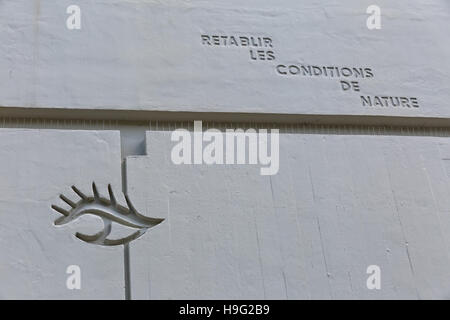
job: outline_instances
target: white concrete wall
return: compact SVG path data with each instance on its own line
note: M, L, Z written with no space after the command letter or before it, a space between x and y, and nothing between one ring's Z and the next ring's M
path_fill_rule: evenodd
M256 165L173 165L170 159L171 148L175 143L170 141L170 132L147 132L147 156L127 158L128 189L139 208L150 215L167 218L163 224L132 244L132 258L133 292L138 299L429 299L448 299L450 295L449 245L450 205L448 198L450 184L448 160L450 153L448 138L429 137L302 134L283 134L280 138L280 172L273 176L261 176ZM381 269L381 290L367 290L368 265L378 265Z
M380 0L375 3L382 8L382 29L368 31L366 9L373 1L350 0L344 1L293 0L217 1L160 1L82 0L36 1L2 1L0 8L1 41L0 54L0 106L23 107L88 108L135 110L280 113L295 114L331 114L448 117L450 113L449 98L450 70L448 32L450 6L447 0L419 1L402 0L392 1ZM342 92L338 78L293 76L278 75L275 68L279 64L300 64L310 65L372 68L374 77L360 80L361 94L384 96L417 97L420 108L362 107L359 93ZM201 34L270 37L273 41L275 61L251 61L248 47L204 46L201 41ZM82 30L67 30L66 25L66 8L73 3L79 5L82 11Z
M123 299L123 250L119 247L104 248L84 243L74 237L75 232L96 233L102 226L101 222L89 217L57 229L52 222L61 216L51 209L52 203L64 208L69 207L58 198L61 193L76 202L78 198L70 188L74 184L86 194L92 194L90 183L95 180L102 194L107 194L106 187L110 182L119 193L121 189L120 162L120 140L118 132L106 131L81 131L2 129L0 133L0 277L0 299ZM66 281L70 274L66 274L67 266L76 265L81 268L81 290L69 290L66 285Z
M170 158L171 147L170 132L147 132L147 156L134 156L127 159L128 192L138 211L147 216L167 218L165 222L131 244L132 293L134 299L316 299L395 298L448 299L450 287L448 248L450 244L449 164L450 146L446 137L298 134L282 134L280 138L280 172L273 176L260 176L259 165L174 165ZM58 197L61 192L74 201L78 198L69 188L74 184L87 194L92 194L89 182L96 180L101 194L106 195L106 183L112 183L120 203L120 146L117 132L2 129L0 133L1 184L0 189L0 246L2 258L0 277L0 298L5 299L78 299L82 298L123 299L123 247L104 247L87 244L75 238L75 232L94 233L102 227L99 222L87 218L65 227L55 228L52 223L59 215L50 209L51 204L65 205ZM70 265L80 265L82 272L82 290L68 290L66 268ZM381 290L368 290L366 269L370 265L381 266Z
M404 136L393 130L387 135L356 134L344 126L339 135L328 125L329 132L283 132L280 137L280 170L275 176L260 176L260 166L175 166L170 159L170 131L149 130L145 122L125 122L108 131L97 110L133 111L175 111L165 114L166 125L175 130L184 112L205 112L201 114L222 122L215 112L305 115L316 121L319 115L343 115L340 124L357 124L349 115L384 116L387 122L397 117L446 119L450 117L450 43L448 39L450 4L447 0L420 1L416 0L376 1L382 11L382 29L370 31L366 26L368 0L251 0L243 1L169 0L24 1L4 0L0 2L0 110L0 126L0 140L0 299L122 299L124 295L124 260L122 247L104 247L86 244L74 237L75 231L96 232L102 227L97 219L86 217L61 229L51 225L58 215L49 207L53 204L64 205L58 198L60 193L76 198L69 186L74 184L88 194L93 180L105 196L110 182L123 205L122 180L139 213L167 220L131 244L131 289L133 298L140 299L357 299L446 299L450 298L450 258L449 141L434 131L428 136ZM371 68L374 77L358 79L361 92L343 92L339 82L343 77L286 76L276 72L279 64ZM214 35L267 37L272 40L275 60L253 61L248 47L202 44L202 35ZM420 107L362 107L359 95L416 97ZM82 290L67 290L66 267L79 264L82 272ZM74 3L81 7L82 30L68 30L66 8ZM381 266L381 290L367 290L368 265ZM72 121L74 109L90 109L92 118ZM25 109L25 119L14 121L8 111ZM30 109L44 109L43 119L34 119ZM127 159L126 171L121 172L121 160ZM150 120L154 112L140 118ZM144 143L148 154L141 155ZM426 125L437 125L432 119Z

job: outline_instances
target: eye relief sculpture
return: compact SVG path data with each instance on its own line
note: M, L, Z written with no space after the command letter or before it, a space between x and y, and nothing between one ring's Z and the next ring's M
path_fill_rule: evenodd
M95 183L92 183L93 196L87 196L74 186L71 186L73 190L81 199L76 203L61 194L60 198L72 208L67 210L55 205L51 205L52 209L63 215L54 221L54 225L58 226L67 224L86 214L97 216L102 219L104 226L103 230L93 235L88 235L77 232L75 236L85 242L99 245L112 246L125 244L138 238L144 234L148 229L157 225L164 221L164 219L147 217L142 215L135 209L128 196L124 195L127 203L127 207L118 204L114 195L111 185L108 185L109 199L100 196ZM112 229L112 221L122 225L137 229L137 231L126 237L118 239L107 239Z

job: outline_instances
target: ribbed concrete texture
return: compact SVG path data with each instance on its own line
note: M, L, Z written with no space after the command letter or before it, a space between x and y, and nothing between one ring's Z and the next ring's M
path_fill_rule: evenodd
M264 299L355 299L419 299L450 299L450 262L449 258L450 232L450 145L448 138L430 137L299 134L281 134L280 139L280 168L277 175L261 177L258 165L176 165L171 162L171 148L175 143L170 141L170 132L147 132L147 156L127 158L128 189L138 208L149 215L166 218L165 222L131 244L133 298L144 299ZM369 265L378 265L381 270L381 290L368 290L366 283L369 276L366 272Z
M92 217L81 218L75 222L58 228L53 225L53 221L62 216L50 208L53 203L65 209L70 207L57 197L62 193L75 203L80 198L70 189L75 184L84 194L92 196L91 182L95 181L102 194L107 194L107 184L111 183L120 194L121 189L120 154L120 137L118 132L110 131L78 131L44 130L0 129L0 138L0 299L122 299L124 290L123 251L121 247L101 247L84 243L74 236L75 232L96 233L103 224ZM80 266L81 272L81 289L69 290L66 285L67 279L75 272L65 273L70 265Z
M448 39L450 4L448 0L421 1L417 0L376 1L346 0L251 0L132 1L116 0L70 0L48 1L3 1L0 5L0 84L0 106L25 107L140 110L353 115L372 115L449 117L450 43ZM369 16L365 11L373 3L381 8L381 29L369 30L366 23ZM71 5L78 5L81 11L81 30L69 30L65 24L70 16L65 10ZM358 82L360 91L342 90L341 80ZM361 96L370 101L373 106L364 105ZM397 98L408 99L400 103Z

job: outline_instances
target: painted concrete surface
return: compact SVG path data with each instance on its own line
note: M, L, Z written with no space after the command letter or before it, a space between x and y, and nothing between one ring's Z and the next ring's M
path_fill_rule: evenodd
M273 176L261 176L257 165L211 165L173 165L170 157L171 147L170 132L147 132L147 156L127 157L128 190L138 209L148 215L166 218L164 223L131 244L133 298L140 299L421 299L450 299L450 261L449 257L450 203L448 195L450 191L450 145L447 138L434 137L298 134L281 134L280 139L280 172ZM381 269L381 290L367 290L368 265L378 265Z
M420 1L402 0L393 1L381 0L376 3L381 8L382 27L379 31L366 28L367 8L373 1L350 0L344 1L298 0L208 1L199 0L171 1L80 0L34 1L2 1L0 5L0 76L0 106L24 107L180 111L368 115L449 117L450 45L448 39L450 5L447 0ZM361 92L343 92L340 86L340 78L280 75L275 71L278 64L288 65L295 64L347 67L371 67L374 77L359 79ZM268 37L272 40L274 60L252 60L248 46L224 45L203 45L201 35L220 36ZM363 107L359 95L406 97L417 97L420 107ZM66 7L75 3L81 7L81 30L68 30Z
M101 221L86 217L63 227L56 228L52 222L61 216L50 208L53 203L64 208L69 207L57 197L62 193L75 202L78 198L70 188L74 184L87 195L93 195L90 184L95 180L101 194L107 195L106 184L111 183L119 194L121 190L120 147L120 137L118 132L109 131L31 130L17 129L0 129L0 136L0 282L0 299L123 299L123 251L121 247L103 247L86 244L74 237L75 232L96 233L101 226ZM81 269L81 290L70 290L65 286L69 275L66 271L69 265L78 265Z
M107 183L111 183L120 204L122 178L126 181L129 195L140 214L167 220L131 243L131 292L134 299L428 299L450 299L450 161L449 137L352 134L344 128L345 134L323 134L283 133L280 137L280 169L275 176L260 176L260 165L174 165L170 158L170 131L150 131L146 133L147 156L127 156L126 178L121 176L121 156L141 153L143 124L128 123L114 131L76 130L85 126L68 124L69 112L61 114L61 130L0 129L0 299L124 299L124 269L123 248L89 245L75 238L75 232L96 233L101 227L101 220L88 216L59 229L52 225L58 214L51 210L50 204L64 205L58 196L62 193L75 201L72 185L91 195L91 181L95 181L101 194L107 195ZM366 9L373 1L270 0L226 1L210 0L76 0L81 9L81 30L66 29L67 7L75 1L0 0L0 107L113 110L175 111L180 113L167 113L167 125L176 128L175 117L183 112L213 112L330 115L375 115L449 118L450 114L450 43L448 39L450 4L447 0L380 0L382 29L368 31ZM279 73L298 65L328 67L370 68L371 77L302 76ZM359 96L416 97L419 107L363 107ZM68 265L80 265L82 290L67 290ZM367 269L371 265L381 266L381 290L367 290ZM342 91L340 80L358 80L361 92ZM231 45L231 38L255 41L256 45ZM113 228L113 235L120 237L130 230ZM22 122L32 127L34 118Z

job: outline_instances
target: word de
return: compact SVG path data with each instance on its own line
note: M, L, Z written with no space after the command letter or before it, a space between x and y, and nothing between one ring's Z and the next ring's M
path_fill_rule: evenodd
M351 82L341 80L340 82L342 90L344 91L351 90L356 91L360 91L359 82L355 81L349 81Z

